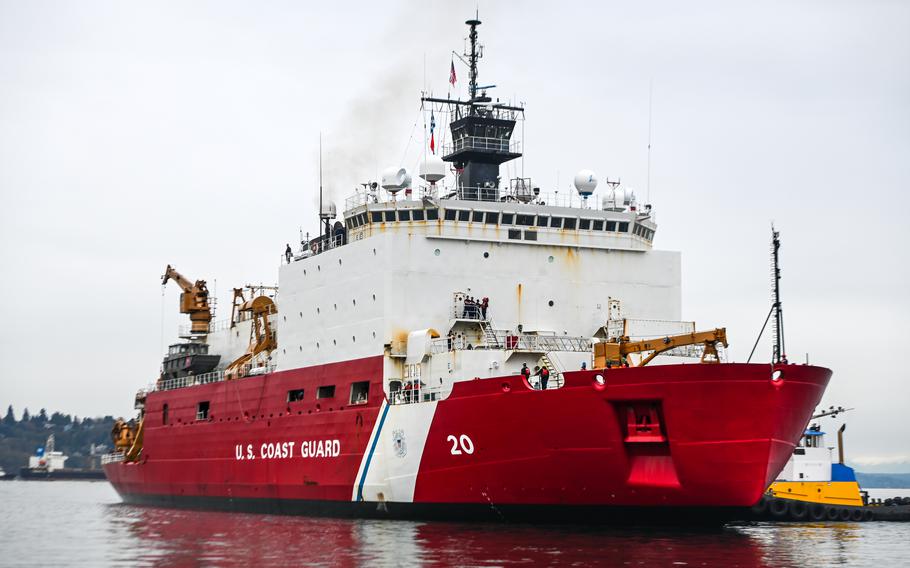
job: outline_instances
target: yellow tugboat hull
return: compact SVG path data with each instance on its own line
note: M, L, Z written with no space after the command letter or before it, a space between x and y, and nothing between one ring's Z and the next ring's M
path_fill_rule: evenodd
M831 505L863 506L863 502L858 481L804 482L782 481L772 483L767 492L774 497Z

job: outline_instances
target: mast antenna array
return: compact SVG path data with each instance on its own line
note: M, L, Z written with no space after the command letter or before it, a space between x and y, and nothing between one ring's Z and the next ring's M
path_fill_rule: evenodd
M467 20L465 23L470 26L469 38L470 44L470 53L464 55L468 56L470 70L469 75L469 84L470 100L476 99L477 94L478 59L482 56L482 46L478 46L477 39L478 38L477 27L482 23L475 15L475 19ZM478 51L478 47L481 49Z
M779 256L780 242L779 233L772 224L772 276L773 286L774 334L775 338L772 359L773 364L782 363L787 363L784 335L784 326L782 310L782 304L780 298L780 282L781 274L779 266Z

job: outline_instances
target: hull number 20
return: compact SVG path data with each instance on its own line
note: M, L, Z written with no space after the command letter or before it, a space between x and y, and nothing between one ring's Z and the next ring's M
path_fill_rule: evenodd
M446 440L452 444L451 451L451 455L473 454L475 449L472 440L467 435L463 434L458 437L454 435L449 435Z

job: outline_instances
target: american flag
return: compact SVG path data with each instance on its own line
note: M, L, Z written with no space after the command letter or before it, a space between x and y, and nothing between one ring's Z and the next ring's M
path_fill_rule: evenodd
M432 152L435 154L435 141L434 137L435 123L435 116L433 111L431 109L430 132L431 136L429 145Z
M451 62L449 83L453 86L454 86L457 80L456 75L456 73L454 65L454 61L452 58Z

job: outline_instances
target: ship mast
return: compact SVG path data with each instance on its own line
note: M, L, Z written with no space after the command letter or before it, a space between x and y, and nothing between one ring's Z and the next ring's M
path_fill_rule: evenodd
M469 36L470 46L469 63L470 72L469 73L469 86L470 98L473 102L477 95L478 60L480 56L477 49L477 41L478 35L477 30L477 26L481 24L481 21L475 17L475 19L468 20L465 22L470 28Z
M780 243L779 232L775 230L772 224L772 269L773 291L774 329L774 342L772 358L772 363L787 363L787 361L784 338L784 327L782 309L782 304L780 298L780 284L781 274L779 266L779 255Z

